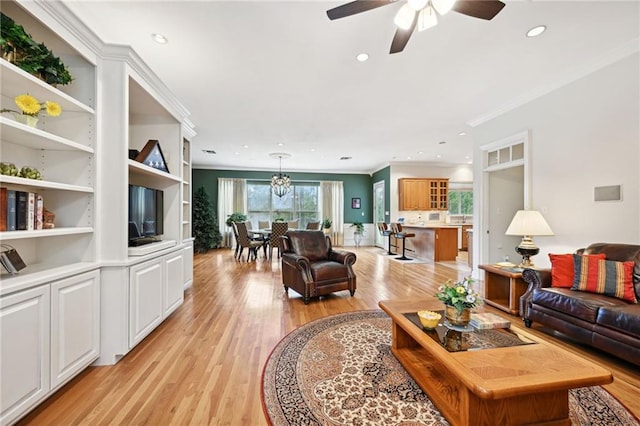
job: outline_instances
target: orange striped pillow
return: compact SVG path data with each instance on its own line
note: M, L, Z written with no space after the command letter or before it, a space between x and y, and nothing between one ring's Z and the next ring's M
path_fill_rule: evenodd
M632 303L637 303L634 291L632 277L634 265L634 261L621 262L597 259L587 256L574 255L574 264L575 270L572 290L576 290L601 294L614 297L628 301Z

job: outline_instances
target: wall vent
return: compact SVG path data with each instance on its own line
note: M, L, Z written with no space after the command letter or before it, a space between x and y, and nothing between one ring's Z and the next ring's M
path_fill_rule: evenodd
M594 187L594 201L598 202L603 201L622 201L622 194L621 185L615 185L611 186Z

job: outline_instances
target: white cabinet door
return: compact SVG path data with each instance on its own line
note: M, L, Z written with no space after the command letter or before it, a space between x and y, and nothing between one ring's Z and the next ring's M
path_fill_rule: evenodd
M193 259L194 253L193 242L189 242L183 249L184 257L184 287L185 289L193 284Z
M0 401L0 424L9 424L45 396L50 388L49 360L50 346L49 342L50 332L50 285L44 285L0 298L0 380L1 384Z
M167 316L181 305L184 299L184 280L183 251L181 250L170 254L164 257L163 262L165 270L164 275L165 280L164 287L164 308L163 313L165 318Z
M94 361L99 356L100 328L100 272L97 270L51 283L51 388L54 389L66 381Z
M129 304L129 349L133 348L141 341L158 325L162 322L163 318L162 314L163 310L163 272L162 259L158 258L148 262L133 266L130 270L129 295L130 299Z

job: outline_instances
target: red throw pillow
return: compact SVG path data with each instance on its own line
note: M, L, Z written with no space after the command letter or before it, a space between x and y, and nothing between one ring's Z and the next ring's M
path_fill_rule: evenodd
M574 281L574 270L575 270L573 254L549 254L552 267L551 271L552 281L552 287L561 288L572 288ZM597 259L605 259L606 255L602 253L598 254L588 255Z
M619 262L613 261L595 259L589 256L574 256L575 272L572 290L576 290L607 295L614 297L633 303L637 303L633 286L633 277L634 261Z

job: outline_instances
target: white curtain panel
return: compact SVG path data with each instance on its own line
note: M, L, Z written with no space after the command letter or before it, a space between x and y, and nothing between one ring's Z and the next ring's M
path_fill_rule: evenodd
M219 225L219 230L223 238L220 246L232 248L234 243L233 238L232 229L225 224L227 219L233 212L241 212L246 214L246 179L218 178L218 203Z
M344 193L342 181L322 181L320 184L320 202L322 215L322 219L329 218L332 222L330 237L333 245L341 247L344 243L344 237L343 232L344 218L343 214L344 210Z

